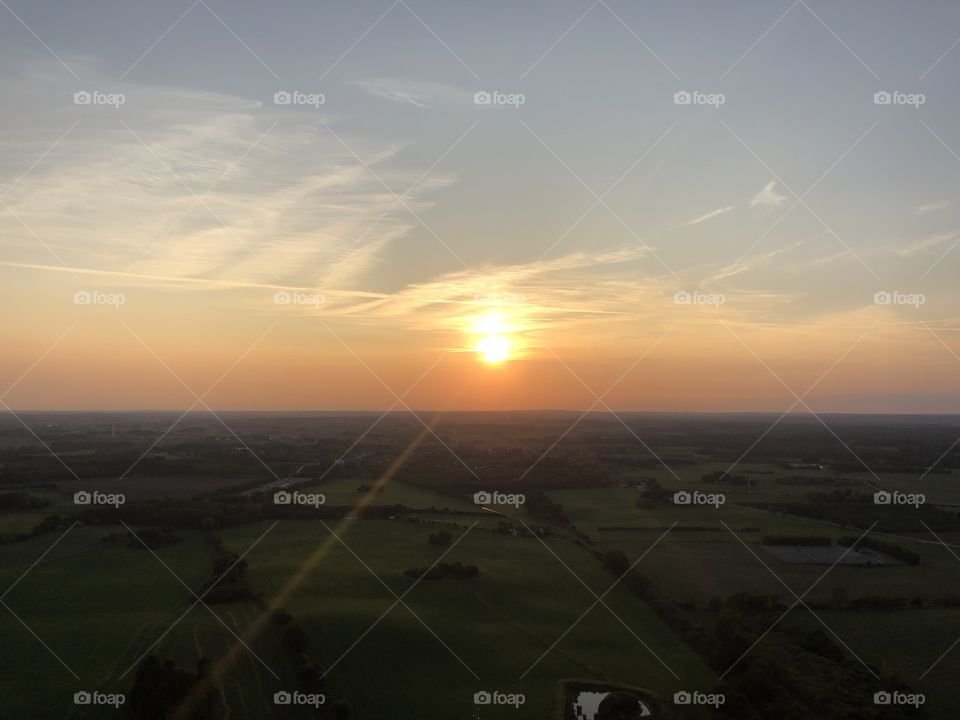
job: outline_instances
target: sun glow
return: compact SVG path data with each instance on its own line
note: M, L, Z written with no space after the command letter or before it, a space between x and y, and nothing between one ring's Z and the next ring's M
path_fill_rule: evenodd
M491 335L483 338L478 342L475 349L481 356L484 362L491 364L498 364L508 359L510 355L510 342L507 338L500 335Z
M502 314L498 312L489 312L474 319L471 326L471 334L475 338L473 349L484 363L494 365L499 364L511 358L514 344L510 336L513 329L507 322Z

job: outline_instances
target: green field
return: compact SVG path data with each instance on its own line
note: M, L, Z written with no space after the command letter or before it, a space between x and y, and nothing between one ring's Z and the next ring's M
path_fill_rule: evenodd
M115 679L129 667L123 665L135 642L153 632L158 633L176 618L176 608L185 609L186 590L148 551L104 546L98 539L113 527L76 527L3 598L26 627L4 608L0 608L0 635L17 648L15 653L4 653L0 663L0 694L4 718L62 718L72 706L72 695L76 690L95 687L125 687ZM211 553L198 535L184 535L182 541L157 553L189 585L196 586L210 573ZM54 542L58 534L49 534L22 542L0 546L0 585L9 588ZM69 670L54 657L58 655Z
M637 556L673 523L678 523L638 569L674 599L705 605L713 595L723 597L745 590L779 594L788 601L793 599L783 585L733 536L732 531L761 558L763 562L799 594L803 592L823 574L827 566L799 565L782 562L762 550L763 535L822 535L836 539L861 534L851 529L839 528L825 522L737 505L736 495L728 494L727 503L719 509L659 503L650 509L634 507L640 493L632 488L595 489L552 491L549 496L561 503L576 528L590 537L598 549L622 549L630 556ZM877 533L874 537L908 547L922 556L920 566L858 568L838 566L828 573L809 598L827 600L835 587L843 586L853 595L889 595L892 587L899 595L935 598L951 593L960 594L960 564L932 535L894 536ZM940 537L949 544L957 539L946 533ZM718 492L717 486L700 486L705 491ZM690 528L713 528L705 531Z
M570 519L570 527L557 525L546 540L496 531L500 523L540 525L524 508L502 508L504 515L482 511L469 497L392 481L371 498L372 505L405 506L395 519L250 521L217 531L227 549L240 555L263 535L246 557L248 584L275 606L286 608L306 634L308 657L326 670L328 697L348 701L356 718L415 717L419 720L501 717L504 709L473 706L473 694L481 689L524 693L527 705L514 716L546 720L554 705L558 682L569 677L643 688L662 698L679 689L713 689L717 675L637 594L620 585L587 612L614 581L592 552L622 551L632 561L650 550L636 568L657 590L709 626L708 602L743 592L775 594L788 605L794 598L780 580L799 594L819 580L808 601L827 604L838 587L852 597L895 595L922 599L927 608L891 612L820 610L821 617L865 660L914 684L941 707L956 707L960 694L950 680L960 665L960 645L922 683L916 679L960 634L960 611L929 607L948 594L960 596L960 562L930 535L875 535L920 553L920 566L833 567L784 563L763 548L764 535L819 535L837 539L860 533L822 521L761 509L758 502L803 502L808 494L833 489L815 481L822 473L749 462L737 469L756 481L755 487L703 483L703 474L728 468L713 462L678 467L679 481L664 469L623 472L625 482L654 477L666 489L724 493L728 501L719 508L646 501L637 488L620 486L546 491ZM107 545L99 539L119 526L78 526L3 599L25 624L0 605L0 631L16 650L0 660L0 711L3 718L62 718L72 707L72 692L87 688L129 692L136 663L148 652L192 671L201 657L214 661L230 655L222 690L232 719L302 716L272 704L274 691L296 687L296 657L269 619L253 635L248 630L265 613L252 598L188 610L191 593L147 551ZM181 541L157 552L191 589L210 579L215 552L208 538L198 530L175 530ZM0 588L8 588L62 533L56 532L0 545ZM30 490L51 503L45 508L0 514L0 540L29 532L48 514L69 515L76 510L67 491ZM460 540L442 560L479 566L479 578L414 581L403 571L431 566L448 548L427 543L429 535L443 529ZM187 498L222 486L227 481L180 479L133 486L135 498ZM365 496L359 489L373 480L337 479L311 483L299 490L325 493L327 507L351 508ZM883 487L925 492L944 501L952 492L953 475L932 475L911 486L906 476L883 477ZM845 473L854 492L870 491L867 474ZM820 624L800 609L787 621L812 630ZM785 485L776 478L797 475L811 482ZM943 532L943 541L960 546L960 532ZM80 677L75 679L53 653ZM100 490L123 490L108 483Z
M606 604L679 676L678 680L603 607L594 608L539 664L537 660L595 600L589 593L537 539L506 536L474 530L444 560L478 564L483 576L473 580L422 581L404 600L410 609L397 605L351 650L352 646L396 600L359 560L336 541L330 546L327 531L317 522L284 522L275 527L249 555L252 582L274 595L302 568L307 568L302 580L282 602L312 638L311 654L330 671L331 695L348 697L359 717L385 717L401 706L405 716L436 720L470 716L473 693L483 688L525 693L524 717L545 717L552 707L555 682L563 677L586 677L650 688L665 695L680 687L712 687L712 672L640 601L621 587L607 595ZM341 538L399 596L414 583L402 574L406 568L429 566L444 550L427 544L428 528L400 521L359 521L344 525ZM589 554L564 540L551 540L550 547L598 595L614 582ZM234 551L241 552L267 528L266 524L226 531L225 540ZM313 564L309 560L319 548L322 553Z
M371 504L378 505L401 505L414 509L425 509L432 508L476 512L478 508L465 496L455 496L438 493L395 480L391 480L382 486L382 491L372 495ZM320 482L311 483L302 489L303 492L319 492L325 495L327 506L354 506L365 496L358 489L362 486L371 486L375 481L371 479L326 479Z

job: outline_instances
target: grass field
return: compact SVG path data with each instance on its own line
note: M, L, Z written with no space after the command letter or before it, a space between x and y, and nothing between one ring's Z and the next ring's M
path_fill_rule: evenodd
M420 488L396 480L392 480L383 486L383 490L372 497L371 505L403 505L412 509L425 509L432 508L476 512L477 508L465 495L461 498L443 494ZM338 506L353 506L365 495L357 490L360 486L371 485L376 481L372 479L330 479L312 483L302 490L306 492L319 492L325 495L327 505Z
M414 582L402 574L406 568L429 566L444 550L427 544L428 527L397 521L360 521L343 525L340 534L357 558L316 522L283 522L271 530L249 555L251 579L256 586L274 595L301 570L303 579L282 602L312 639L311 656L330 670L331 694L349 697L359 717L406 716L426 720L473 716L472 693L482 689L522 692L528 698L523 717L546 717L550 710L557 680L567 677L586 677L641 686L667 694L680 687L712 687L713 673L640 601L623 588L617 588L604 600L631 630L599 606L544 655L595 599L549 550L534 539L505 536L475 530L464 537L444 560L478 564L483 577L472 580L423 581L403 601L384 616L396 599L380 581L401 596ZM592 556L566 541L552 540L549 547L596 593L603 593L613 581ZM241 553L269 526L259 525L229 530L224 537L231 549ZM631 634L636 633L662 660L665 666ZM307 560L320 548L320 556L314 565Z
M72 695L76 690L100 686L106 678L123 672L122 662L133 639L176 618L171 612L186 599L187 591L148 551L104 546L98 538L117 527L75 527L45 559L17 582L18 578L55 542L56 534L46 535L18 543L0 546L0 582L5 589L16 584L3 600L27 627L5 609L0 607L0 635L17 649L0 657L0 702L3 718L62 718L72 706ZM185 535L182 541L157 553L187 584L196 585L210 572L211 554L199 535ZM62 658L65 668L53 654Z
M245 632L261 611L255 603L249 601L212 606L215 619L208 608L195 607L151 652L165 659L171 659L179 666L193 671L202 656L214 661L225 656L231 648L238 649L234 662L227 665L224 693L233 718L287 717L272 703L275 691L292 687L293 663L288 651L283 647L275 633L267 632L254 639L245 639ZM249 649L238 643L237 637L243 638Z
M636 596L619 586L604 598L609 610L593 601L614 582L593 555L573 542L575 532L560 528L547 540L493 533L502 516L480 512L467 495L456 497L394 481L373 499L374 505L401 505L419 510L408 519L327 522L293 520L253 523L219 532L228 548L241 554L263 535L247 557L251 586L287 609L307 634L311 659L327 669L330 699L345 698L359 718L407 716L425 720L496 717L498 708L476 708L471 700L478 689L523 693L528 700L516 717L547 718L560 680L573 677L646 688L664 697L681 688L711 689L717 679L701 659ZM243 636L252 651L239 651L223 685L232 720L287 715L272 705L273 692L294 686L295 659L270 622L256 638L244 634L261 610L252 600L186 610L189 592L147 551L103 545L99 537L120 528L78 526L19 582L18 578L59 536L55 533L0 546L0 593L16 584L3 600L23 623L0 605L0 632L16 650L0 659L0 716L7 718L62 718L72 707L72 693L83 688L129 691L132 673L120 678L147 651L192 671L200 657L221 658ZM775 594L788 603L794 600L779 578L800 594L823 576L809 600L827 601L838 586L851 597L870 595L934 598L960 593L960 562L931 536L876 536L920 553L920 566L826 568L780 561L761 546L764 534L850 536L853 531L815 520L769 512L749 504L796 499L831 487L813 483L819 473L746 463L737 470L757 480L757 488L704 484L703 474L728 468L719 462L678 467L679 481L664 469L631 473L636 478L655 477L665 488L723 492L728 500L721 508L638 503L639 490L622 487L548 491L597 551L621 550L634 560L662 539L636 568L672 599L705 607L710 599L744 591ZM916 685L943 707L960 703L953 677L960 666L960 649L949 655L921 683L916 679L960 634L960 611L926 609L887 613L824 611L821 616L864 658ZM193 589L209 577L214 553L200 532L177 530L183 541L157 553ZM448 548L427 544L428 535L445 528L459 541L442 560L479 566L480 578L415 582L403 571L432 565ZM0 515L0 538L30 531L45 515L72 511L71 497L63 490L32 490L52 501L48 508ZM304 491L325 493L327 505L352 506L363 497L358 488L372 480L340 479L311 484ZM144 497L183 497L213 489L226 481L181 480L130 488ZM936 474L911 487L906 476L882 478L885 488L917 490L947 499L955 477ZM812 478L810 484L786 485L775 481L786 474ZM505 509L513 521L531 522L523 507ZM865 474L847 474L858 491L868 491ZM943 541L960 545L960 533L943 533ZM789 622L817 622L795 611Z
M739 540L747 544L776 574L800 594L828 569L822 566L806 566L782 562L762 549L762 536L781 534L830 536L835 539L860 534L819 521L735 505L731 499L717 511L711 507L674 506L664 502L651 509L636 509L637 490L626 488L551 491L550 496L561 503L577 529L588 534L600 550L621 549L633 558L643 552L668 526L678 523L637 569L674 599L703 605L714 595L722 597L745 590L780 594L784 599L793 600L788 591ZM874 537L910 548L921 556L920 566L870 567L837 567L829 571L811 595L811 599L826 601L835 588L842 586L852 595L890 595L893 587L900 596L935 598L951 593L960 594L960 564L932 535L895 537L878 533ZM603 527L630 527L642 529L629 531L599 530ZM710 531L694 531L690 528L715 528ZM945 542L955 542L955 538L943 536Z
M74 507L72 503L72 497L53 489L43 488L16 488L12 491L20 492L37 499L46 501L48 504L44 508L0 512L0 541L22 534L31 532L38 523L51 514L68 514Z
M78 480L71 478L59 481L56 486L68 497L78 490L95 490L106 493L123 493L129 501L133 501L165 497L179 499L191 497L250 481L250 478L224 478L199 475L139 476L134 474L120 479L115 477L97 478Z

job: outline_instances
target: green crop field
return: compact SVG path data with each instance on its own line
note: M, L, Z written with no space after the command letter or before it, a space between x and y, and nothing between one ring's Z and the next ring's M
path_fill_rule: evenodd
M172 623L189 593L148 551L104 546L98 538L117 527L75 527L48 556L17 583L18 578L51 546L57 536L51 534L0 547L0 583L4 589L16 584L3 600L20 619L0 607L0 636L16 643L17 653L4 653L0 663L0 692L4 718L62 718L72 706L72 695L77 690L101 686L106 678L114 678L103 687L116 687L116 676L128 669L122 666L132 641ZM164 562L188 584L195 587L210 572L211 554L199 535L184 535L182 541L157 552ZM55 656L59 656L67 667L62 666Z
M550 710L557 677L587 677L647 687L666 694L679 687L712 687L713 673L645 605L624 588L617 588L604 600L629 629L598 605L540 661L536 662L594 602L594 598L550 551L554 552L595 592L601 594L614 582L587 552L564 540L549 540L549 550L536 540L473 530L443 560L479 565L481 577L469 580L421 581L398 606L387 612L396 599L373 574L400 596L414 583L402 573L407 568L429 566L445 549L427 544L428 527L397 521L361 521L344 524L338 533L350 550L339 543L317 522L282 522L270 531L248 556L251 580L270 595L279 594L292 577L302 578L281 602L317 643L309 652L330 671L331 694L349 696L359 717L386 716L401 698L407 714L426 720L469 716L474 691L486 688L523 692L527 698L524 717L545 717ZM225 540L235 552L242 552L269 526L257 525L225 532ZM432 678L427 688L419 680L425 672ZM636 634L663 662L650 653L632 634Z
M840 528L827 522L738 505L744 494L729 493L726 487L699 485L702 492L723 492L728 500L719 510L706 506L677 506L665 501L648 507L635 507L641 493L632 488L608 488L550 491L550 496L561 505L579 531L587 534L600 550L621 549L631 556L639 555L669 527L677 523L639 568L673 598L705 604L714 594L723 597L749 586L753 591L779 593L789 599L789 593L734 535L748 545L771 569L799 593L806 589L826 570L825 566L794 565L780 561L761 549L764 535L818 535L837 539L861 534L856 530ZM920 567L834 568L818 586L813 596L827 598L834 588L841 586L856 594L888 594L891 584L907 596L934 597L949 593L960 594L960 563L931 535L891 535L877 532L873 537L908 547L922 557ZM940 537L946 542L956 542L956 538L946 534ZM931 572L939 579L936 585L930 583Z
M403 505L410 508L425 509L432 508L476 512L477 508L466 495L460 497L434 492L392 479L384 485L381 492L374 494L370 504L379 505ZM349 506L357 504L364 497L364 493L359 491L360 486L372 486L375 481L371 479L326 479L320 482L312 483L303 488L303 492L319 492L325 494L326 505L341 506Z

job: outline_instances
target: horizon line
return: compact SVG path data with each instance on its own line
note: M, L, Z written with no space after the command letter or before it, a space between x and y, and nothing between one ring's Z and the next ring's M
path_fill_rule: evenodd
M283 416L312 414L317 415L357 414L372 415L396 415L420 413L443 414L559 414L610 415L626 414L637 415L706 415L710 416L781 415L785 417L845 416L913 416L960 417L960 411L861 411L847 410L815 412L809 411L755 410L644 410L627 409L615 411L549 408L531 409L429 409L425 408L397 409L219 409L210 408L196 410L164 409L18 409L0 409L0 415L40 414L181 414L185 416L208 414L254 414Z

